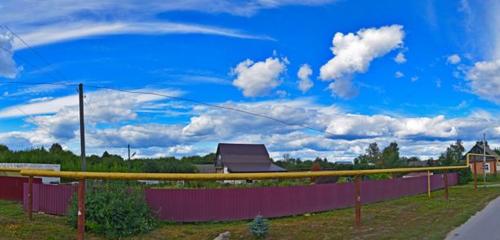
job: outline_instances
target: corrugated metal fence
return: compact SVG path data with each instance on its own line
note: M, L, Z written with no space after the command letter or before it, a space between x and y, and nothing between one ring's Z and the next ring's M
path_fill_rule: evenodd
M354 183L344 183L340 184L325 184L304 186L221 189L195 189L191 190L181 189L146 189L146 197L150 206L158 215L160 219L178 222L217 221L251 219L259 214L266 217L276 217L296 215L312 212L318 212L341 208L349 207L354 205ZM364 204L387 200L405 196L423 193L427 192L427 176L422 177L402 178L389 180L363 181L361 187L361 200ZM435 190L444 187L443 175L432 175L431 180L431 189ZM458 181L458 175L454 173L448 175L449 185L456 185Z
M14 201L22 202L23 200L23 185L24 183L28 183L28 178L24 177L12 177L0 176L0 199ZM33 181L35 183L40 183L43 181L39 178L34 178Z
M148 203L161 220L181 222L220 221L250 219L259 214L268 217L277 217L304 214L310 212L318 212L353 206L354 202L354 188L353 183L344 183L340 184L325 184L305 186L276 187L238 188L210 189L145 189L145 196ZM389 180L363 181L361 187L361 200L364 204L387 200L405 196L423 193L427 192L427 176L422 177L402 178ZM58 215L63 215L67 213L68 205L75 190L75 186L63 185L55 185L33 184L33 210ZM435 190L444 187L443 175L431 175L431 189ZM459 177L456 173L448 174L449 185L456 185ZM24 186L25 200L27 195L27 183Z
M33 184L33 208L32 208L34 212L43 212L48 214L59 215L66 215L69 209L68 207L73 195L76 191L77 187L70 185L59 185L37 184ZM24 183L24 197L23 206L26 210L28 206L28 183Z

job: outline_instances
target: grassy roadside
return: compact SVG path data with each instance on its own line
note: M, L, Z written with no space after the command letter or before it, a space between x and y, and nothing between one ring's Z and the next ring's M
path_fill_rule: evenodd
M443 191L433 192L431 200L424 194L363 206L363 226L358 229L353 227L353 209L351 208L304 216L289 217L270 220L270 239L443 239L447 233L467 220L471 215L480 210L491 200L500 196L500 187L481 188L475 193L471 184L463 187L454 187L450 189L450 198L448 202L443 199ZM74 239L76 231L66 224L66 218L50 216L42 214L35 214L33 222L28 222L19 204L4 201L0 201L0 239ZM220 233L227 231L231 231L231 239L252 239L247 230L247 222L243 221L225 223L181 224L164 223L153 232L129 239L212 239ZM92 235L87 235L87 239L103 239Z

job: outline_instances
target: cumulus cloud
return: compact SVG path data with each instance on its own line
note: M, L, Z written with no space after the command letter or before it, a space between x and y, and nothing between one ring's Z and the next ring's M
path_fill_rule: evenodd
M72 139L78 135L79 126L78 103L78 99L76 95L72 95L63 97L19 105L0 110L0 118L17 117L28 117L27 121L36 127L32 133L25 136L31 142L38 144L44 144L48 142L63 141ZM91 129L98 124L125 122L137 118L137 112L144 103L152 102L165 99L165 97L155 95L135 94L106 90L93 91L86 94L85 113L87 127ZM177 96L183 93L173 90L159 90L164 94L172 96Z
M461 58L458 54L454 54L447 57L447 62L450 64L456 64L460 63L461 59Z
M490 61L484 61L475 63L473 67L468 71L467 76L470 82L470 86L473 93L477 95L478 97L495 103L500 105L500 59Z
M0 33L0 77L11 78L15 78L18 72L18 67L17 69L16 64L13 58L13 49L12 44L13 40L12 36L8 34L4 34Z
M121 108L123 114L112 118L95 108L88 107L87 136L89 151L124 148L129 143L143 156L152 156L203 154L214 151L217 142L234 142L263 143L267 145L273 157L277 157L284 153L289 153L296 157L327 157L331 160L351 160L363 151L368 144L375 141L384 146L393 140L401 144L402 155L410 155L436 157L448 144L457 139L462 139L469 143L481 137L481 133L486 132L492 142L500 142L500 121L494 114L483 111L473 112L469 116L448 118L443 115L420 117L393 116L385 114L353 114L334 105L317 104L312 98L291 99L251 102L225 102L220 105L265 115L290 124L285 125L267 118L252 116L239 112L204 106L192 106L191 117L187 123L172 124L166 123L142 124L137 115L137 100L120 103L109 103L98 108ZM0 133L0 142L19 146L47 144L63 140L67 142L78 142L78 113L71 107L65 107L54 114L31 117L35 127L32 131ZM303 127L314 127L318 132ZM130 110L123 109L126 104ZM202 150L199 146L205 146Z
M404 73L403 73L400 71L396 71L394 76L396 77L394 78L401 78L405 76Z
M257 62L248 59L238 64L231 72L236 76L232 84L243 91L243 95L247 97L253 97L265 95L269 93L273 89L280 85L282 81L280 77L282 73L286 70L286 66L289 61L285 58L281 59L276 57L270 57L265 60Z
M394 59L395 62L399 64L405 63L407 60L404 54L405 53L399 52Z
M310 66L307 64L303 64L299 69L297 75L299 79L298 89L302 91L302 93L306 93L309 89L313 87L314 84L310 78L312 74L312 70Z
M333 37L331 50L335 56L320 68L320 79L327 81L332 80L344 82L336 84L330 86L334 94L344 98L352 97L353 93L351 79L353 74L358 73L363 73L367 71L371 62L376 58L381 57L388 53L392 50L398 48L403 44L404 33L402 25L393 25L377 28L372 28L362 29L355 33L351 33L345 34L338 32Z

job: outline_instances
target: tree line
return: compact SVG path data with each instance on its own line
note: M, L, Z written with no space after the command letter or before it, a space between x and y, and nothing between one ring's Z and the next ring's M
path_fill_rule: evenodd
M109 153L105 151L101 156L93 155L86 157L86 166L88 171L105 172L103 171L120 172L148 172L152 173L163 172L193 173L197 171L195 164L205 164L212 163L215 156L213 153L202 156L194 156L184 157L179 159L174 157L148 158L135 158L129 161L125 160L121 156ZM81 170L81 160L79 156L68 150L64 150L60 144L55 143L48 150L43 147L34 149L18 151L13 151L4 145L0 145L0 162L7 163L33 163L56 164L60 164L62 171L77 171Z

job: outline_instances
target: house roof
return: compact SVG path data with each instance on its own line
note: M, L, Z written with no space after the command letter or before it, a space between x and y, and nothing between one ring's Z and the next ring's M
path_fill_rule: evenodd
M500 159L500 155L498 155L495 151L490 148L487 142L486 141L486 145L482 143L484 142L482 141L477 141L475 145L469 150L465 156L469 153L482 154L484 153L482 152L486 152L486 159L489 160L494 160L493 157L491 156L495 156L494 158L499 159ZM483 161L483 160L482 156L471 156L470 159L472 161ZM484 148L485 146L485 150Z
M276 172L285 171L284 169L272 163L268 152L264 144L244 144L224 143L220 143L217 148L216 157L220 156L222 164L227 167L230 172Z

